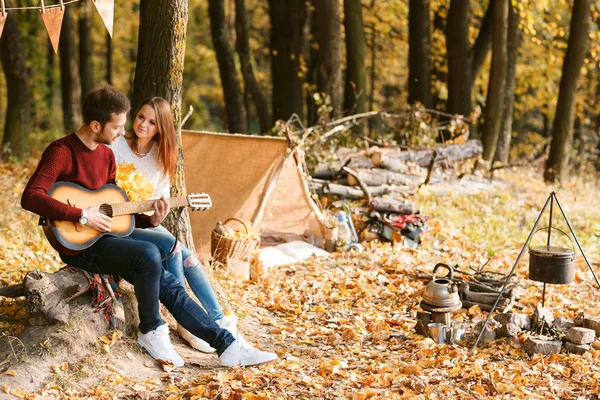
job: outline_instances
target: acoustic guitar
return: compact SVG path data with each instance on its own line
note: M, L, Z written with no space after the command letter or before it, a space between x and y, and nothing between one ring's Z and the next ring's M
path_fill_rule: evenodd
M101 213L112 218L111 232L104 233L75 222L50 220L46 218L40 218L40 223L46 236L52 247L62 254L71 255L88 248L103 236L108 235L120 237L127 237L135 227L135 219L133 214L141 213L153 210L153 205L156 200L150 200L131 202L125 192L114 184L103 185L100 189L92 191L73 183L67 182L58 182L49 190L48 195L54 199L71 206L86 209L92 206L98 206ZM205 193L201 193L167 199L170 203L170 208L178 208L188 206L195 210L204 211L213 206L210 196Z

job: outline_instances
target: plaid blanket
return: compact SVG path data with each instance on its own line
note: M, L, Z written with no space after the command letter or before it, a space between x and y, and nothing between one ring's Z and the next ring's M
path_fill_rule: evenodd
M95 308L94 313L102 313L109 323L110 330L115 328L115 319L110 295L106 287L104 286L102 277L106 278L110 285L118 301L121 302L121 295L118 289L118 285L115 281L112 275L104 275L88 272L79 268L67 265L63 268L72 273L79 273L85 276L88 282L90 290L92 293L92 301L91 306Z

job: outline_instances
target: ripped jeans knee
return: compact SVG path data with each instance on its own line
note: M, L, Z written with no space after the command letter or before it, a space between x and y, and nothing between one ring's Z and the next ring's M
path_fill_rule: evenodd
M184 267L189 268L196 267L199 265L199 261L197 257L193 255L191 255L186 258L185 259L183 263Z

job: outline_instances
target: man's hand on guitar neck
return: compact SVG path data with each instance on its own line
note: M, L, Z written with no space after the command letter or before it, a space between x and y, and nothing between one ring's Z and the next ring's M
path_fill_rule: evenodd
M170 203L164 196L159 199L153 204L154 213L150 219L150 223L155 227L159 225L164 219L170 211Z
M110 232L112 223L112 218L104 214L99 211L99 207L89 207L87 210L88 223L87 221L86 226L96 230L103 233Z

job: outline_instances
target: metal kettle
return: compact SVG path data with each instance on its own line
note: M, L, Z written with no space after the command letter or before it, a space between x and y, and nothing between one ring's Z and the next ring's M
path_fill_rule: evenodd
M443 263L437 263L433 270L432 279L427 285L422 300L422 302L435 307L454 307L462 303L459 295L457 286L453 281L453 276L454 272L453 268ZM440 268L447 269L448 273L445 277L439 278L436 277L436 273Z

